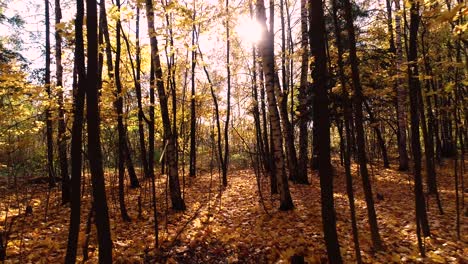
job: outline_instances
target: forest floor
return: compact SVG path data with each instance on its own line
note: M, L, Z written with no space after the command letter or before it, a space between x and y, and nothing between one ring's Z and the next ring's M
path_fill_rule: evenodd
M127 205L132 222L122 222L118 208L116 186L109 183L115 182L115 173L108 173L108 198L115 263L288 263L292 255L302 255L308 263L323 263L327 260L322 231L319 180L315 171L310 174L310 185L289 184L296 209L286 212L278 211L278 197L270 195L268 181L264 176L260 181L265 208L261 204L255 175L252 170L239 170L230 172L228 188L220 192L218 173L206 172L193 179L184 179L186 184L184 191L187 210L183 212L174 212L166 207L165 176L157 177L157 200L159 212L159 250L155 251L154 221L150 200L151 180L141 181L142 189L127 189ZM429 219L432 236L424 239L426 250L426 258L420 257L417 245L412 178L410 174L375 166L371 167L374 195L379 194L379 199L375 199L380 233L386 247L385 251L373 252L367 220L367 213L360 180L356 174L356 167L353 167L356 199L357 221L362 255L364 263L468 263L468 226L466 212L467 208L460 209L461 238L457 240L453 162L447 161L445 166L438 169L438 179L444 214L440 215L433 196L429 201ZM0 232L9 229L10 221L14 219L7 247L6 263L63 263L66 250L70 208L60 205L60 193L58 187L48 194L46 185L20 185L17 190L8 189L0 183ZM343 168L335 160L334 165L335 205L337 216L337 225L342 257L346 263L355 262L354 246L352 237L350 215ZM83 262L83 246L86 242L86 225L90 209L90 183L86 179L82 205L82 216L78 250L79 263ZM97 263L97 253L96 229L93 225L89 237L89 263ZM138 196L142 205L141 217L138 217ZM32 214L25 214L26 205L32 206Z

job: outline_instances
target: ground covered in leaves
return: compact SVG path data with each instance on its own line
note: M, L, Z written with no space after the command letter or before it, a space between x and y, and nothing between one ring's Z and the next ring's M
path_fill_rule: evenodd
M114 173L108 173L108 195L115 263L288 263L293 255L304 256L308 263L326 262L326 254L322 232L319 180L315 171L310 176L310 185L289 184L296 209L286 212L278 211L278 197L270 195L267 177L260 177L262 204L255 174L250 170L239 170L230 172L228 188L220 190L220 181L217 171L206 171L193 179L184 178L184 191L187 210L183 212L172 212L167 206L166 184L165 176L157 176L157 193L159 236L159 249L155 250L154 219L151 209L151 180L141 181L142 189L127 189L127 204L132 222L122 222L118 207ZM447 161L445 166L437 170L444 215L440 215L433 196L429 200L429 218L432 236L424 239L427 252L427 258L421 258L416 244L414 206L411 174L398 172L393 168L370 167L375 195L379 194L379 199L375 198L380 233L387 249L381 252L373 252L367 221L366 207L360 182L354 166L354 177L359 236L364 263L468 263L468 227L465 207L461 211L461 237L457 240L453 165ZM60 194L57 188L48 193L46 185L22 184L15 190L0 184L0 232L8 229L13 218L7 249L6 263L62 263L65 255L68 234L69 208L60 205ZM338 162L334 162L335 186L335 204L337 216L337 225L343 260L348 263L355 262L349 207L346 192L344 172ZM88 263L96 263L98 255L95 226L87 236L86 226L90 209L90 182L86 179L84 187L81 228L78 249L79 262L83 262L83 245L88 244ZM26 205L32 206L32 213L26 213ZM139 214L138 199L143 206Z

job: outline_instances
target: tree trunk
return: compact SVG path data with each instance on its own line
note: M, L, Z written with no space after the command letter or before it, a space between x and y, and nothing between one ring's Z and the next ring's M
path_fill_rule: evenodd
M126 140L126 133L125 128L123 122L123 99L122 86L120 78L120 67L121 45L121 27L120 18L117 18L116 25L116 43L115 66L115 75L116 97L115 106L117 114L118 138L118 178L119 200L120 211L122 219L127 222L131 220L127 212L125 201L124 180L125 172L126 148L125 150ZM118 10L118 14L120 14L120 0L116 0L116 5Z
M313 170L317 170L319 166L318 155L318 140L319 142L317 128L319 122L318 120L317 101L316 90L312 89L311 93L312 115L312 121L313 125L312 130L312 147L311 151L312 155L311 160L311 169Z
M417 36L419 24L419 4L411 0L410 19L410 34L408 60L409 65L408 69L408 73L410 93L411 134L411 138L414 168L413 169L414 180L415 182L414 189L416 208L416 216L417 226L422 228L423 236L430 236L430 232L427 215L422 183L421 168L421 155L420 134L419 130L420 126L418 107L418 94L420 90L420 85L417 61ZM418 241L421 253L424 257L424 250L420 239ZM417 230L418 236L419 238L419 230Z
M99 263L112 263L112 243L110 231L109 219L102 160L100 136L100 121L98 103L98 55L97 22L97 4L95 0L87 0L87 17L86 21L87 29L87 40L88 46L87 53L88 57L86 85L87 103L88 148L88 152L93 190L93 199L95 207L95 218L97 230L97 235L99 247Z
M308 34L307 19L308 15L307 4L307 0L301 0L301 66L299 96L299 116L298 120L299 126L299 150L298 173L296 179L298 183L308 184L308 172L307 168L308 158L308 123L309 119L308 104L308 100L309 88L307 76L308 72L309 56L308 47Z
M73 76L78 76L77 85L75 81L77 78L73 78L74 82L73 84L74 100L72 133L71 144L71 156L70 205L71 209L69 230L67 248L65 263L75 264L76 260L77 245L80 227L81 207L81 179L82 157L81 153L82 149L82 141L83 117L85 101L86 79L84 51L83 30L84 5L83 0L77 0L77 12L75 20L75 48L74 55L75 59Z
M114 66L112 62L112 50L108 28L106 13L105 1L100 1L100 8L101 30L105 40L107 46L105 46L108 77L110 81L115 81L116 88L117 90L117 80L114 80ZM123 159L128 171L130 182L132 188L138 188L140 185L137 177L135 171L131 158L129 149L126 137L127 132L125 126L123 129L123 143L118 144L122 144L123 152ZM120 116L123 119L123 101L122 103L122 114L118 114L118 120ZM118 124L119 138L122 132ZM117 100L116 98L115 106L117 113ZM122 96L119 92L116 96L121 96L122 101ZM120 35L121 31L118 29L118 34ZM123 120L122 123L123 126Z
M51 110L49 105L45 109L46 127L47 149L47 166L49 181L49 187L55 187L55 174L53 160L53 126L52 115ZM46 35L45 46L45 52L46 56L45 61L45 77L44 82L47 95L48 102L52 102L52 98L50 78L51 71L50 68L51 59L50 48L50 29L49 0L45 0L45 22L46 30L45 37Z
M224 153L223 162L221 162L222 170L222 174L223 186L226 187L227 185L227 177L229 157L229 138L228 140L229 132L230 111L231 105L230 107L231 87L231 76L230 53L230 33L229 22L230 18L229 7L229 0L226 0L226 58L227 80L227 92L226 99L227 97L226 116L226 120L224 128Z
M56 44L55 48L56 70L56 76L57 80L56 84L58 105L58 141L60 170L61 174L62 191L61 195L62 205L68 203L70 200L70 177L68 171L67 144L65 114L63 92L63 76L62 55L61 57L62 49L62 40L61 29L56 26L55 39ZM57 25L61 23L62 13L61 14L60 0L55 0L55 24Z
M370 107L366 101L364 100L363 102L367 111L371 123L375 133L376 133L377 139L381 153L384 165L384 168L390 168L390 165L388 157L387 150L385 143L385 141L382 135L382 133L378 125L378 121L379 122L372 112L371 108Z
M151 178L152 205L154 222L155 246L157 249L159 245L159 232L157 215L156 192L154 168L154 133L155 115L154 111L155 95L155 78L154 63L150 63L150 84L149 93L150 101L149 114L148 131L149 135L148 140L149 145L148 150L148 156L149 154L148 163L149 171Z
M362 263L362 259L360 249L358 230L356 218L353 184L353 180L351 172L351 154L352 150L351 145L351 123L353 122L352 111L352 106L346 86L346 79L343 60L343 49L341 37L341 29L339 25L337 13L338 13L337 0L333 0L332 3L333 15L334 29L336 40L336 44L338 52L338 66L340 81L342 88L344 118L345 134L345 146L343 150L344 162L346 181L346 189L350 208L352 231L355 248L356 259L357 263Z
M427 177L427 185L429 194L434 194L436 199L440 214L443 214L443 210L440 199L437 184L437 178L435 164L435 160L436 156L434 152L434 136L438 137L436 133L438 132L435 126L436 122L435 121L431 99L432 96L426 96L426 102L427 106L426 107L428 116L427 131L427 138L425 138L425 144L427 172L426 171ZM424 38L426 31L425 27L421 35L421 43L424 66L427 75L432 76L433 74L432 69L428 60L427 55L427 51ZM430 93L435 85L434 84L433 76L431 79L426 81L426 93ZM420 109L422 115L424 112L424 108ZM421 98L421 105L423 102Z
M258 164L258 169L263 165L264 169L268 172L268 156L267 156L263 138L263 134L268 132L266 131L262 131L259 102L260 99L258 93L258 88L259 90L257 79L257 56L256 47L254 43L252 43L252 67L251 71L252 77L252 86L253 108L253 112L255 128L256 133L257 149L257 156L256 160L263 164L262 165ZM249 0L249 7L250 15L251 19L254 19L253 8L252 0Z
M167 145L165 156L169 169L169 184L172 206L174 210L185 210L185 203L181 196L178 172L176 140L172 131L169 115L168 105L166 93L162 76L162 71L156 34L154 27L154 17L153 4L151 0L146 0L146 11L147 15L148 31L150 39L152 63L154 65L154 69L157 89L160 101L161 114L163 123L164 137L166 139Z
M273 163L273 159L268 135L269 135L267 116L267 111L265 97L265 90L264 75L262 67L261 54L258 60L258 71L260 95L260 108L263 134L262 135L263 144L265 149L265 168L271 177L270 186L270 190L273 195L279 192L277 190L276 177L274 174Z
M169 163L175 164L177 169L178 170L178 145L177 116L177 101L175 73L176 66L175 65L175 54L176 53L172 52L174 46L173 31L172 24L173 16L170 12L166 12L169 5L167 1L161 1L165 13L166 27L165 25L166 31L165 38L166 44L164 45L165 57L166 57L167 77L166 81L167 85L166 87L170 92L169 96L171 97L172 123L171 126L171 121L168 121L170 127L172 126L171 133L171 143L174 146L169 146L167 147L173 149L174 152L172 156L173 161L169 161L169 159L164 159L167 166L168 164L169 172L171 169ZM177 172L177 181L179 181L178 176L178 171ZM168 53L168 49L172 51ZM164 83L162 82L164 88ZM178 182L179 187L180 190L180 186ZM163 171L163 165L162 168Z
M144 128L144 124L143 122L145 118L143 110L141 88L141 51L139 39L140 25L140 8L137 4L136 13L136 31L135 35L136 43L135 41L136 49L136 72L135 89L137 97L138 109L138 128L139 134L140 154L145 177L146 178L152 177L149 171L148 159L147 155L145 137Z
M265 20L266 21L265 9L263 0L259 0L256 5L257 9L257 18L262 28L262 39L259 43L259 49L261 53L265 80L265 84L268 102L268 109L271 126L272 135L272 149L274 156L275 172L278 188L280 195L280 210L290 210L294 208L289 189L288 181L285 170L281 126L276 97L275 93L275 89L279 89L279 81L274 66L274 61L273 42L271 38L271 32L267 32Z
M325 26L323 8L321 0L309 0L309 15L310 29L309 34L311 55L315 58L315 62L312 66L312 77L314 81L314 86L315 94L317 98L315 107L318 113L317 119L318 123L313 125L317 125L317 138L322 142L318 146L318 155L321 196L321 202L322 222L325 242L330 263L342 263L340 249L336 227L336 218L334 206L333 189L333 180L332 169L330 161L330 131L329 106L327 83L327 72L325 42Z
M407 149L406 124L406 111L405 109L407 96L405 88L402 81L400 77L395 78L395 83L397 94L397 114L398 134L399 132L398 138L399 166L399 171L404 171L408 170L409 166L409 162ZM400 4L400 0L395 0L395 17L396 39L396 70L398 75L400 75L400 69L403 64L402 40L401 23Z
M255 132L257 144L257 155L259 156L259 160L261 161L266 159L264 146L262 138L262 133L260 119L260 114L258 101L259 101L258 95L257 78L256 60L257 58L255 46L256 45L252 44L252 63L253 61L252 68L251 73L252 71L252 87L253 107L253 111L252 109L254 120L255 128ZM252 5L250 8L252 12ZM251 6L251 1L250 4Z
M297 181L298 167L297 156L294 143L293 127L289 118L288 109L288 99L289 89L288 74L286 68L286 38L285 33L286 33L284 13L284 0L280 0L281 25L282 39L281 53L282 85L282 91L279 91L278 99L279 103L279 110L282 124L284 141L286 145L286 151L287 157L286 159L288 163L289 179L295 182Z
M195 97L196 93L195 86L195 71L197 60L197 50L193 47L197 44L198 40L196 40L196 27L195 23L196 15L196 11L195 7L196 1L193 1L192 34L192 41L191 64L191 82L190 117L190 150L189 173L189 177L196 177L196 158L197 154L196 133L196 102Z
M350 52L349 56L351 65L352 75L352 81L354 88L354 95L353 99L354 104L355 122L357 138L357 142L358 159L367 208L368 218L374 250L383 250L383 246L379 231L374 204L374 200L372 192L372 188L367 168L367 164L365 146L365 137L363 123L362 103L363 99L362 89L360 79L356 49L356 43L351 4L349 0L345 0L344 3L346 26L349 38L349 46Z

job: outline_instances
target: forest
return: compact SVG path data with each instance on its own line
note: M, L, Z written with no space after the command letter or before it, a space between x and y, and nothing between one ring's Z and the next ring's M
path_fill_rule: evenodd
M465 203L468 130L468 4L460 0L74 0L0 0L0 263L429 263L468 263L468 208Z

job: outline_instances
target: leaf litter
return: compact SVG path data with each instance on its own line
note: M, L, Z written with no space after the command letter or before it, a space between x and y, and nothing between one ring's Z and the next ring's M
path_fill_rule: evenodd
M319 180L315 171L310 174L310 185L289 184L296 209L286 212L278 211L279 204L277 195L270 195L268 177L260 176L260 183L265 209L260 202L256 179L252 170L235 170L229 174L229 184L226 189L221 189L218 174L205 173L193 178L186 178L184 196L188 210L179 213L171 211L167 206L166 179L164 175L157 177L157 199L159 230L159 248L155 250L154 220L151 210L150 181L143 181L141 189L127 189L126 202L132 222L123 222L120 217L115 186L110 183L112 176L106 175L114 259L114 263L289 263L292 256L304 256L307 263L326 263L327 258L322 231ZM372 177L374 195L379 195L380 199L375 199L380 232L386 251L376 253L372 248L361 182L353 166L357 221L362 255L364 263L468 263L468 225L461 209L461 239L457 240L455 228L455 201L453 173L448 165L438 170L439 189L445 214L440 216L433 197L428 201L428 213L432 236L424 239L427 254L424 259L419 255L415 231L414 202L411 175L394 169L378 169ZM6 263L62 263L65 256L68 232L69 208L60 204L60 191L56 190L51 191L46 221L45 217L47 186L23 187L26 193L31 193L31 188L37 188L28 202L18 202L16 208L9 206L9 220L17 214L8 243ZM337 226L342 256L345 263L355 263L354 247L351 230L351 223L343 168L335 164L334 177L335 207L337 219ZM78 246L78 262L83 262L82 248L86 240L86 223L91 207L90 186L86 185L82 201L81 224ZM98 251L95 226L89 235L88 257L87 263L97 263ZM7 190L2 197L0 220L5 221L7 204L3 201L13 201L14 193ZM23 208L27 204L33 207L33 215L26 215ZM138 217L138 196L142 201L142 217ZM0 231L5 230L5 224L1 224Z

